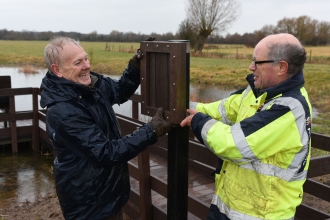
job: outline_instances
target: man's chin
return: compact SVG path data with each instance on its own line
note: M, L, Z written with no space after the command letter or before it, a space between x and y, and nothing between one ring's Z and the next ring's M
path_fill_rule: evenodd
M79 78L78 83L83 85L88 86L91 84L91 78L90 77L87 79L83 79L85 80L80 79Z

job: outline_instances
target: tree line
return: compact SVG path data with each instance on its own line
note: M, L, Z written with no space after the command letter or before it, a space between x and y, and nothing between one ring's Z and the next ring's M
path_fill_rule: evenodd
M266 25L262 28L251 33L246 33L241 35L237 33L224 36L217 34L212 34L207 38L206 43L223 44L242 44L248 47L254 47L261 39L270 34L281 33L289 33L295 36L305 45L315 46L320 45L328 45L330 42L330 22L318 21L305 15L297 18L284 18L278 21L276 26L274 25ZM35 40L48 41L52 36L59 35L65 36L77 39L81 41L110 42L141 42L149 36L155 36L157 41L164 41L178 39L189 40L193 48L197 41L198 38L196 32L190 27L186 20L180 24L178 32L174 34L170 32L163 34L152 33L150 34L145 34L129 32L121 32L114 30L109 33L111 34L98 34L96 30L87 34L76 32L63 32L65 31L55 32L49 31L41 32L22 30L24 31L15 31L4 29L0 30L0 40Z

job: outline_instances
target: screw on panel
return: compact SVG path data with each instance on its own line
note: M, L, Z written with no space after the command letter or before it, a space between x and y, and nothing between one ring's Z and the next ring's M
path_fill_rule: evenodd
M172 84L175 86L175 83Z
M172 57L175 58L175 56Z
M172 110L175 111L175 109Z
M148 45L149 44L145 45L148 46Z
M169 47L169 45L166 46Z
M158 47L158 45L155 46Z

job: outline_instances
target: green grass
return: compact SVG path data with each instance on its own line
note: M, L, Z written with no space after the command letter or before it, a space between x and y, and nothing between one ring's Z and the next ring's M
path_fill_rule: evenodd
M195 84L218 86L232 88L241 88L246 86L245 76L249 73L248 67L251 63L251 55L253 52L253 48L247 48L241 45L209 45L202 56L196 57L191 53L190 68L190 74L191 82ZM312 56L318 59L318 62L306 63L304 71L306 81L305 86L308 92L312 105L320 111L318 117L313 120L313 132L324 134L330 136L330 57L330 46L322 47L305 47L308 53L312 52ZM121 74L130 59L139 47L139 43L119 43L109 42L108 45L110 51L106 51L106 42L81 42L81 44L89 55L93 71L105 74ZM43 60L43 50L48 42L44 41L6 41L0 40L0 65L5 66L29 64L45 67ZM226 54L225 56L218 56L216 52ZM324 59L326 62L319 62ZM238 51L239 56L236 56ZM235 59L237 57L241 59Z

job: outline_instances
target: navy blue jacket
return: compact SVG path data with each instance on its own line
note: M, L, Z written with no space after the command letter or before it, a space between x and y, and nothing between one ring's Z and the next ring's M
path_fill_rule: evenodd
M47 107L46 129L56 154L56 158L54 162L54 174L57 194L65 219L103 219L115 215L127 202L130 189L128 166L127 162L150 145L157 141L156 134L152 126L148 123L141 127L132 134L122 137L120 133L120 129L112 105L125 103L140 85L140 72L129 64L120 79L116 80L91 72L92 86L89 87L60 78L49 71L43 79L41 86L41 98L40 103L43 108Z

